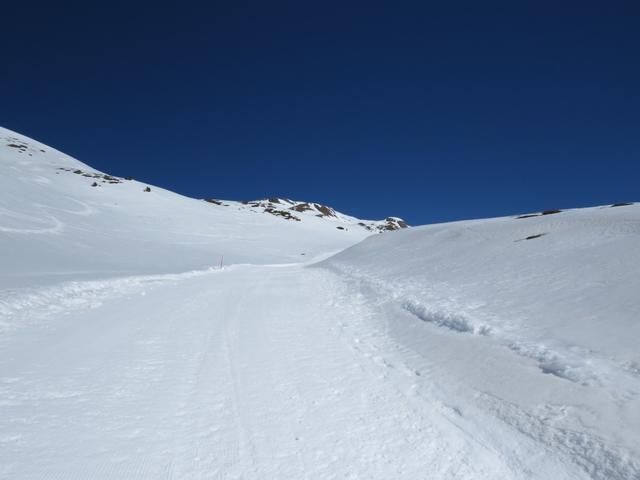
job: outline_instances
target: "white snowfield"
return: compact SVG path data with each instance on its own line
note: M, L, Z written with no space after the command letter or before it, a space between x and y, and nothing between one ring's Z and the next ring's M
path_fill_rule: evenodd
M372 235L349 216L331 219L308 215L295 223L224 201L229 207L188 199L153 186L125 180L91 188L94 179L72 171L96 171L37 142L5 130L0 135L28 145L25 149L0 143L0 479L572 479L640 480L640 205L606 206L517 219L512 217L428 226ZM221 254L234 265L216 268Z
M317 218L317 211L293 212L300 221L290 221L252 208L239 202L223 201L220 205L190 198L144 183L104 174L50 147L6 129L0 128L0 263L2 267L0 287L32 286L36 283L145 273L150 274L202 269L219 264L222 256L225 263L286 263L307 261L319 255L339 251L373 234L358 224L361 220L336 212L336 217ZM383 225L387 222L365 221L367 225Z

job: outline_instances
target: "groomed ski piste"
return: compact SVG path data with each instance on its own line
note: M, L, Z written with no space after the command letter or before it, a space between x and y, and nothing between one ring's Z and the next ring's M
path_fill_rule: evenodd
M607 205L419 227L380 233L359 226L360 220L341 214L327 219L305 210L295 222L233 202L210 204L132 180L103 174L45 145L5 129L0 130L0 479L582 479L627 480L640 478L640 204Z

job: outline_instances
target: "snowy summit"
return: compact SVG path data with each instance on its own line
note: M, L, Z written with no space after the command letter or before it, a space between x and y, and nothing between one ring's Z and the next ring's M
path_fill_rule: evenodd
M10 479L80 478L95 479L333 479L567 479L631 480L640 478L640 204L628 202L587 208L515 213L507 217L410 227L397 216L378 221L356 219L319 203L272 198L243 202L189 198L137 180L101 172L48 146L5 129L0 131L0 477Z

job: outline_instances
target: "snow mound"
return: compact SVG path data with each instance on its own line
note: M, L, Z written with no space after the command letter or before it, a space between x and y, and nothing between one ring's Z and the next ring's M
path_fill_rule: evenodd
M639 362L640 356L636 340L640 334L638 293L640 289L640 204L628 204L618 208L608 206L543 213L524 216L458 222L412 228L389 236L372 237L325 261L324 265L383 287L407 309L424 320L463 332L480 332L513 342L522 336L562 352L579 350L589 352L589 358L602 358L620 365Z
M518 216L424 226L369 238L318 264L348 278L374 307L389 318L383 330L399 343L396 348L415 352L445 392L443 402L456 397L460 409L476 409L531 436L549 448L564 451L571 460L580 464L588 478L637 478L640 467L634 459L640 458L640 294L640 204L623 203L583 209L551 210ZM554 415L552 425L540 413L559 408L563 411L561 418ZM483 429L493 421L485 419Z

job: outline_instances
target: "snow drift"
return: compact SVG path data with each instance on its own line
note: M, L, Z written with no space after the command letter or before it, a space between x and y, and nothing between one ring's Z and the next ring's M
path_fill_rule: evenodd
M636 478L640 448L640 347L640 205L631 203L562 211L551 211L510 217L439 224L404 230L385 237L372 237L320 263L324 267L352 279L353 283L395 321L385 329L442 371L441 386L463 381L466 391L451 389L445 397L463 411L480 404L483 411L494 410L494 415L555 449L566 450L588 473L588 478ZM541 410L555 410L552 422Z

